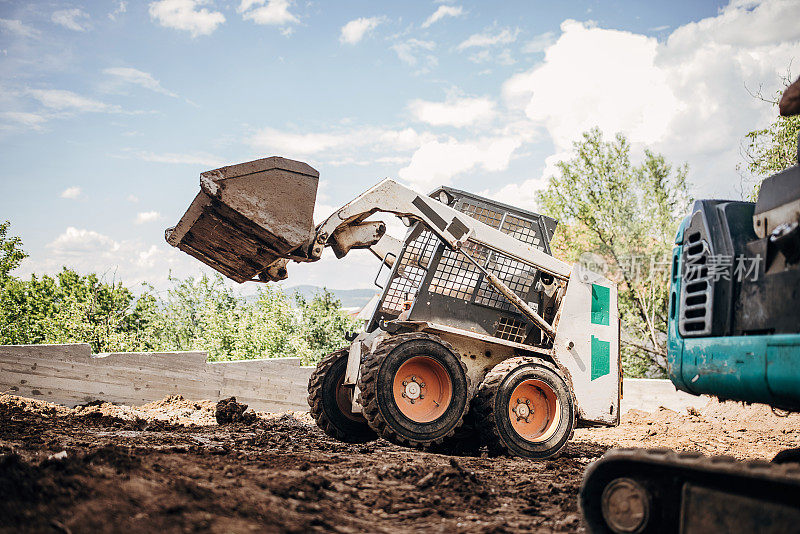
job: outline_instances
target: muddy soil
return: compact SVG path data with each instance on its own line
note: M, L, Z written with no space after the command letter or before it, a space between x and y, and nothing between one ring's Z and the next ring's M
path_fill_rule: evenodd
M73 409L34 400L0 395L0 531L47 532L417 532L584 532L575 500L584 468L611 446L666 447L748 458L769 458L783 448L800 446L800 417L778 418L766 409L714 403L695 415L660 410L654 414L630 411L620 427L609 429L580 429L559 458L542 461L481 456L457 457L400 448L382 440L358 446L340 443L319 432L307 413L259 414L247 423L216 424L216 403L172 397L140 407L99 404Z

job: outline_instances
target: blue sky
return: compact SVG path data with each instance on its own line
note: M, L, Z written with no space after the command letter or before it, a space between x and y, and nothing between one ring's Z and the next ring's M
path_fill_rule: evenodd
M646 146L661 152L676 164L688 162L695 196L738 197L740 145L745 132L769 123L775 111L749 95L747 89L774 93L788 67L800 54L800 1L669 2L292 2L285 0L166 0L150 2L0 2L0 173L4 185L0 211L31 254L18 273L56 272L62 264L134 283L147 280L162 288L170 271L179 276L202 272L199 262L168 247L162 229L175 223L197 191L200 171L274 154L307 161L321 172L318 215L325 216L383 177L392 177L424 192L443 182L535 210L535 194L581 132L597 124L609 136L620 130L632 140L636 155ZM366 253L354 253L343 261L324 260L290 269L290 285L309 283L337 288L368 287L378 265Z

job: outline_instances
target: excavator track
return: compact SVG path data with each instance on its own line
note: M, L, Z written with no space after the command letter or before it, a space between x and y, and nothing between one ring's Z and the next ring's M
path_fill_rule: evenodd
M764 461L740 461L726 456L706 457L696 453L678 453L662 449L617 449L610 451L586 469L579 495L579 502L590 531L594 533L667 533L751 532L770 533L800 532L800 463L772 463Z

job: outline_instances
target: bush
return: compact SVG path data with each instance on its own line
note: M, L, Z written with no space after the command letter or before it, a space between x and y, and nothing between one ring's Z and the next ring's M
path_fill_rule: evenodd
M294 356L301 358L304 364L314 363L326 354L347 345L344 334L358 329L359 324L341 309L341 303L326 289L308 300L298 295L288 296L280 290L266 285L259 288L254 299L236 295L224 282L222 276L179 279L170 278L171 286L162 296L150 286L144 286L138 295L121 283L106 283L94 274L82 275L66 267L55 277L31 275L30 280L20 280L9 273L25 257L20 239L6 237L8 222L0 224L0 344L89 343L94 352L118 352L200 350L207 351L212 361Z

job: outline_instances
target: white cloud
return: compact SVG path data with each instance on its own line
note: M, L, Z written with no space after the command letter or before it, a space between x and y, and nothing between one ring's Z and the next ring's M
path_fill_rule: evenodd
M73 200L81 196L81 188L76 186L72 187L65 188L61 193L61 198L67 198Z
M148 211L146 212L139 212L136 217L135 223L139 225L147 223L154 222L159 220L163 217L159 212L155 211Z
M271 150L276 154L313 154L345 144L343 137L335 134L318 133L302 134L293 134L268 127L260 130L254 134L250 141L252 146Z
M142 160L147 162L176 164L199 165L211 168L218 168L225 164L221 159L215 156L202 153L187 154L185 153L157 153L142 151L140 152L134 152L129 156L123 156Z
M139 238L130 240L116 239L92 230L70 227L45 246L47 252L41 260L34 255L23 263L20 274L24 276L33 272L56 274L64 265L83 273L96 273L107 281L121 281L130 288L144 282L154 285L158 289L164 289L170 286L168 278L170 274L179 278L204 272L211 273L212 271L193 258L168 245L163 239L163 232L161 228L152 228L152 238L157 244L148 243Z
M547 50L544 63L528 72L517 76L507 83L505 90L508 94L521 87L530 92L525 110L526 115L537 123L544 123L559 150L568 147L578 134L596 125L610 135L624 130L634 142L653 143L663 135L679 104L667 85L666 74L654 65L658 43L655 39L626 32L587 27L578 22L567 21L562 24L563 34L556 44Z
M528 54L539 53L543 52L553 44L556 42L555 32L546 32L536 36L532 39L526 42L522 48L522 52Z
M213 11L201 6L210 3L206 0L160 0L149 4L149 12L151 19L166 27L190 32L193 37L212 34L226 19L220 11Z
M0 29L4 32L11 33L23 37L37 38L41 36L41 32L31 26L25 24L20 20L0 18Z
M44 125L48 120L47 115L36 113L9 111L7 112L0 112L0 118L5 122L0 124L0 129L6 130L19 128L37 131L41 131Z
M518 137L497 137L495 138L484 138L465 142L450 138L443 142L439 140L426 141L413 155L408 166L401 169L398 174L400 178L424 190L439 185L450 184L454 176L480 167L489 172L497 172L507 169L514 151L521 146L522 142Z
M293 14L289 10L292 4L289 0L268 0L264 6L266 0L242 0L237 11L243 14L243 18L247 20L251 20L257 24L264 25L282 26L286 25L299 23L299 19ZM284 35L291 35L291 29L286 28L284 31Z
M520 32L519 28L504 28L500 29L495 27L490 27L479 33L471 35L457 46L457 51L462 51L471 48L476 48L490 47L502 44L507 44L515 42Z
M429 16L421 25L422 28L427 28L445 17L457 17L463 15L463 8L459 6L440 5L434 13Z
M371 31L384 21L384 17L373 17L369 18L360 18L352 20L342 26L339 39L341 43L354 45L361 41L367 33Z
M492 119L495 115L495 101L485 97L455 97L448 99L444 102L435 102L420 100L415 100L409 103L409 110L416 120L436 126L448 126L463 127L478 122L485 122Z
M533 211L537 211L538 205L536 198L537 192L545 188L547 184L546 179L542 178L524 180L522 183L510 183L495 191L485 190L479 193L482 196L523 209L527 209Z
M173 97L179 96L173 92L166 89L149 73L134 68L126 67L116 67L114 68L106 68L103 72L113 77L117 84L131 84L140 86L158 93Z
M512 57L510 49L503 49L497 56L496 60L499 64L503 65L508 66L515 64L516 60Z
M52 13L51 19L53 22L70 30L82 32L90 29L89 15L80 9L76 8L60 10L58 10Z
M127 10L127 2L121 0L117 2L117 7L115 10L108 14L109 20L115 21L118 15L124 14Z
M425 71L436 66L438 62L437 58L433 55L424 52L434 50L436 46L435 42L429 41L424 41L413 38L406 41L394 44L391 48L395 51L400 60L410 66L414 67L422 63L422 71Z
M82 96L70 91L64 90L42 90L32 89L27 92L47 108L62 111L91 112L112 112L121 110L118 106L114 106L101 102L97 100Z
M81 187L74 186L66 189L60 194L61 198L68 199L78 199L81 194Z
M396 130L370 127L310 134L294 133L267 127L259 130L247 141L259 152L289 156L296 155L300 156L324 153L333 153L338 154L336 159L354 163L355 159L345 160L344 155L361 148L386 149L398 151L408 151L418 147L426 136L420 134L411 128Z
M797 23L800 12L800 4L794 0L732 0L729 5L723 8L718 16L708 18L679 27L668 38L668 48L682 52L690 52L693 47L704 47L711 41L716 45L728 45L740 47L749 46L772 45L794 41L800 38L800 27Z
M113 253L119 249L119 244L109 237L94 231L69 227L53 241L45 246L52 252L59 255L70 256L78 256L86 253L99 251Z
M485 63L491 60L492 56L490 50L484 49L472 54L467 58L474 63Z
M777 113L770 106L753 98L744 87L756 88L764 82L764 93L771 95L778 87L779 77L800 51L800 25L792 23L800 18L800 3L780 0L754 2L733 1L717 15L676 28L664 43L642 34L599 28L587 23L564 21L558 41L545 49L544 61L528 71L511 77L503 86L504 99L510 108L523 110L534 127L544 128L551 138L557 154L567 154L582 132L598 125L607 137L621 131L633 142L635 152L645 145L665 155L669 161L679 164L685 161L691 165L689 178L696 186L696 196L735 196L738 179L735 168L740 159L739 146L745 134L772 121Z

